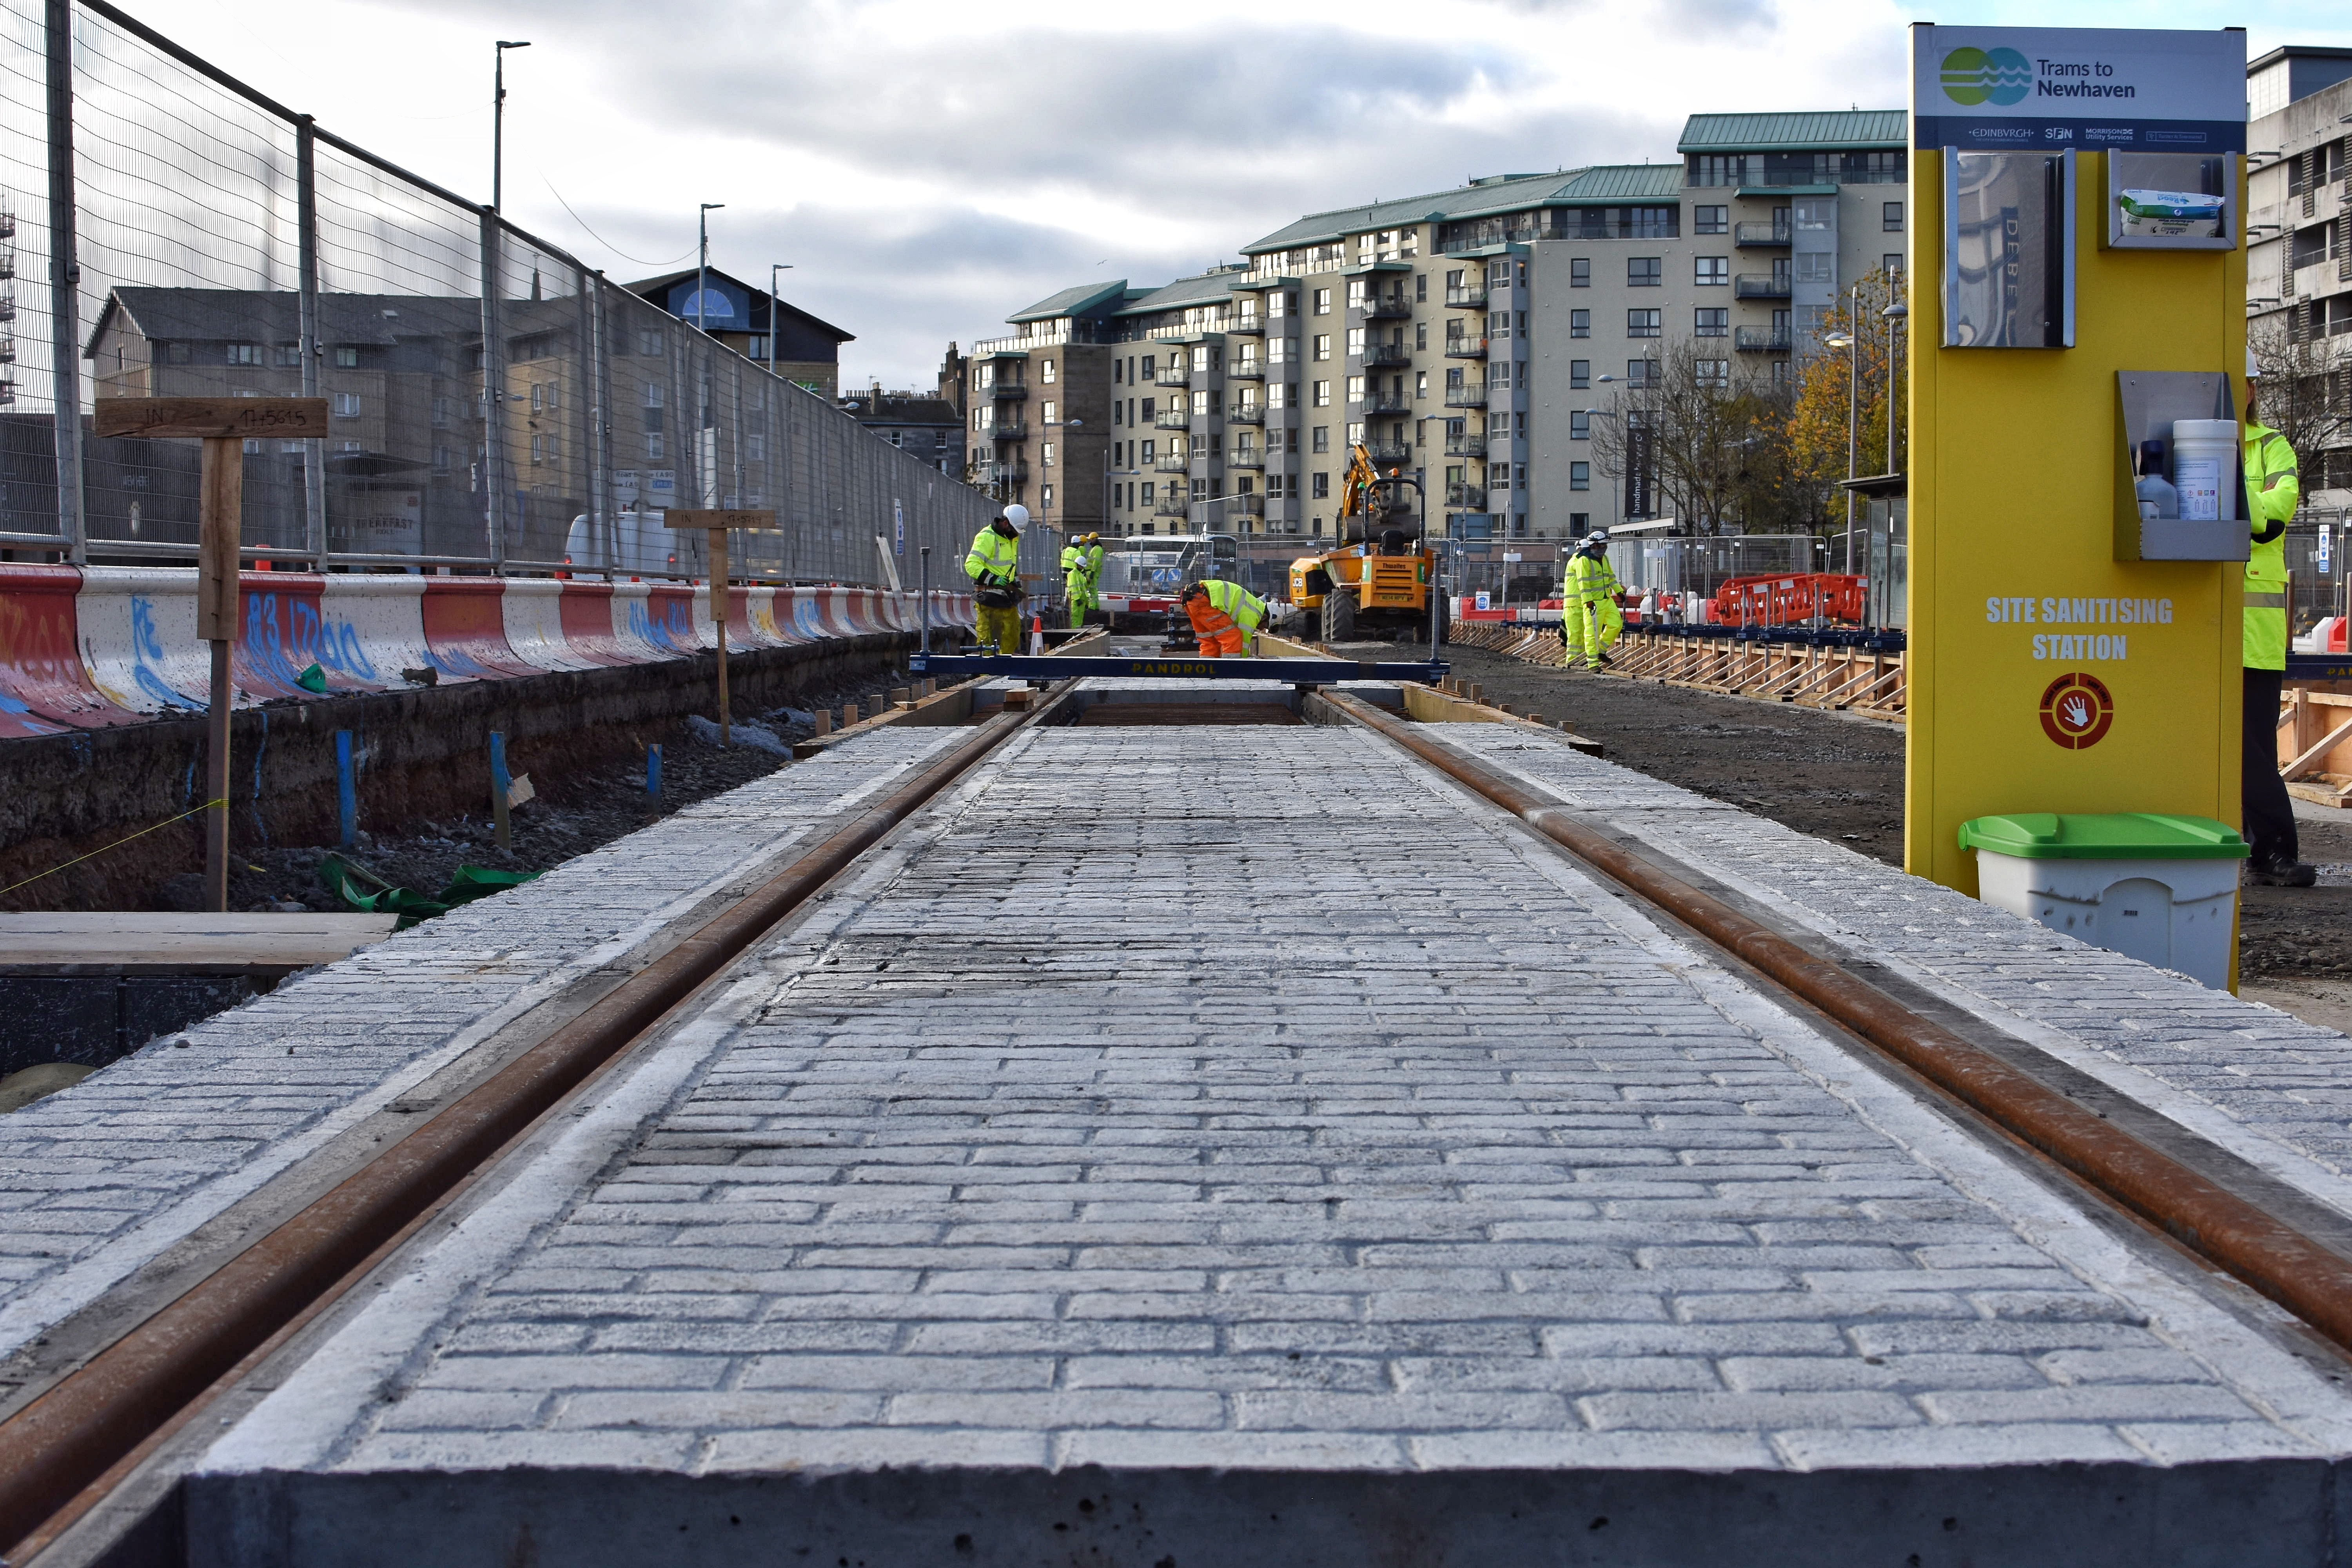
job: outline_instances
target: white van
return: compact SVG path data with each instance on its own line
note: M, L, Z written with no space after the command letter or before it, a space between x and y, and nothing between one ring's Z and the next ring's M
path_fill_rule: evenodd
M565 564L576 570L624 577L702 576L707 545L699 531L669 529L665 524L665 510L629 510L618 511L604 528L597 528L586 513L575 517L568 531L563 555Z

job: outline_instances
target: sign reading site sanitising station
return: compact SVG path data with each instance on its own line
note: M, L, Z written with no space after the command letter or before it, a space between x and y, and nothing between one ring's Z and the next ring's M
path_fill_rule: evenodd
M1915 145L1921 150L2095 149L2220 153L2245 151L2245 35L2240 30L2181 31L1919 26L1914 27Z

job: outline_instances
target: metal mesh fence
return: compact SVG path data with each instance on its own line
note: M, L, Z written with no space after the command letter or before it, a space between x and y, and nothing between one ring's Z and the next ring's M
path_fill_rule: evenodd
M340 569L579 571L617 575L700 575L702 536L663 526L669 508L776 508L778 530L738 537L730 554L739 573L782 581L915 584L917 552L929 545L939 585L959 584L965 544L997 510L988 498L878 438L825 400L782 379L486 210L341 140L97 0L0 0L0 555L125 563L192 558L196 536L197 443L95 439L87 424L96 395L318 395L330 403L324 440L247 442L242 542L247 556ZM1024 568L1044 574L1053 545L1038 531L1024 542ZM40 282L58 266L77 279L60 310ZM51 345L62 337L72 346L62 398ZM52 172L71 167L63 200L54 197Z

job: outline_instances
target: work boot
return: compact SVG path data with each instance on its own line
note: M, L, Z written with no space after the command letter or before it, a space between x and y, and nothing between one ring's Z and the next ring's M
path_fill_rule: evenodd
M2317 869L2315 866L2298 861L2249 865L2247 880L2251 885L2261 886L2306 888L2315 885Z

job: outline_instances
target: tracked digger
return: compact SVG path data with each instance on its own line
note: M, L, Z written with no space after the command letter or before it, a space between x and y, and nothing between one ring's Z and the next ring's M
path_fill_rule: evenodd
M1363 444L1351 445L1342 487L1336 547L1324 553L1296 559L1290 568L1291 601L1307 617L1308 636L1328 645L1360 640L1366 636L1408 638L1425 633L1432 624L1430 595L1436 591L1437 561L1402 493L1404 485L1418 483L1392 468L1383 476ZM1436 623L1441 642L1445 624L1442 599Z

